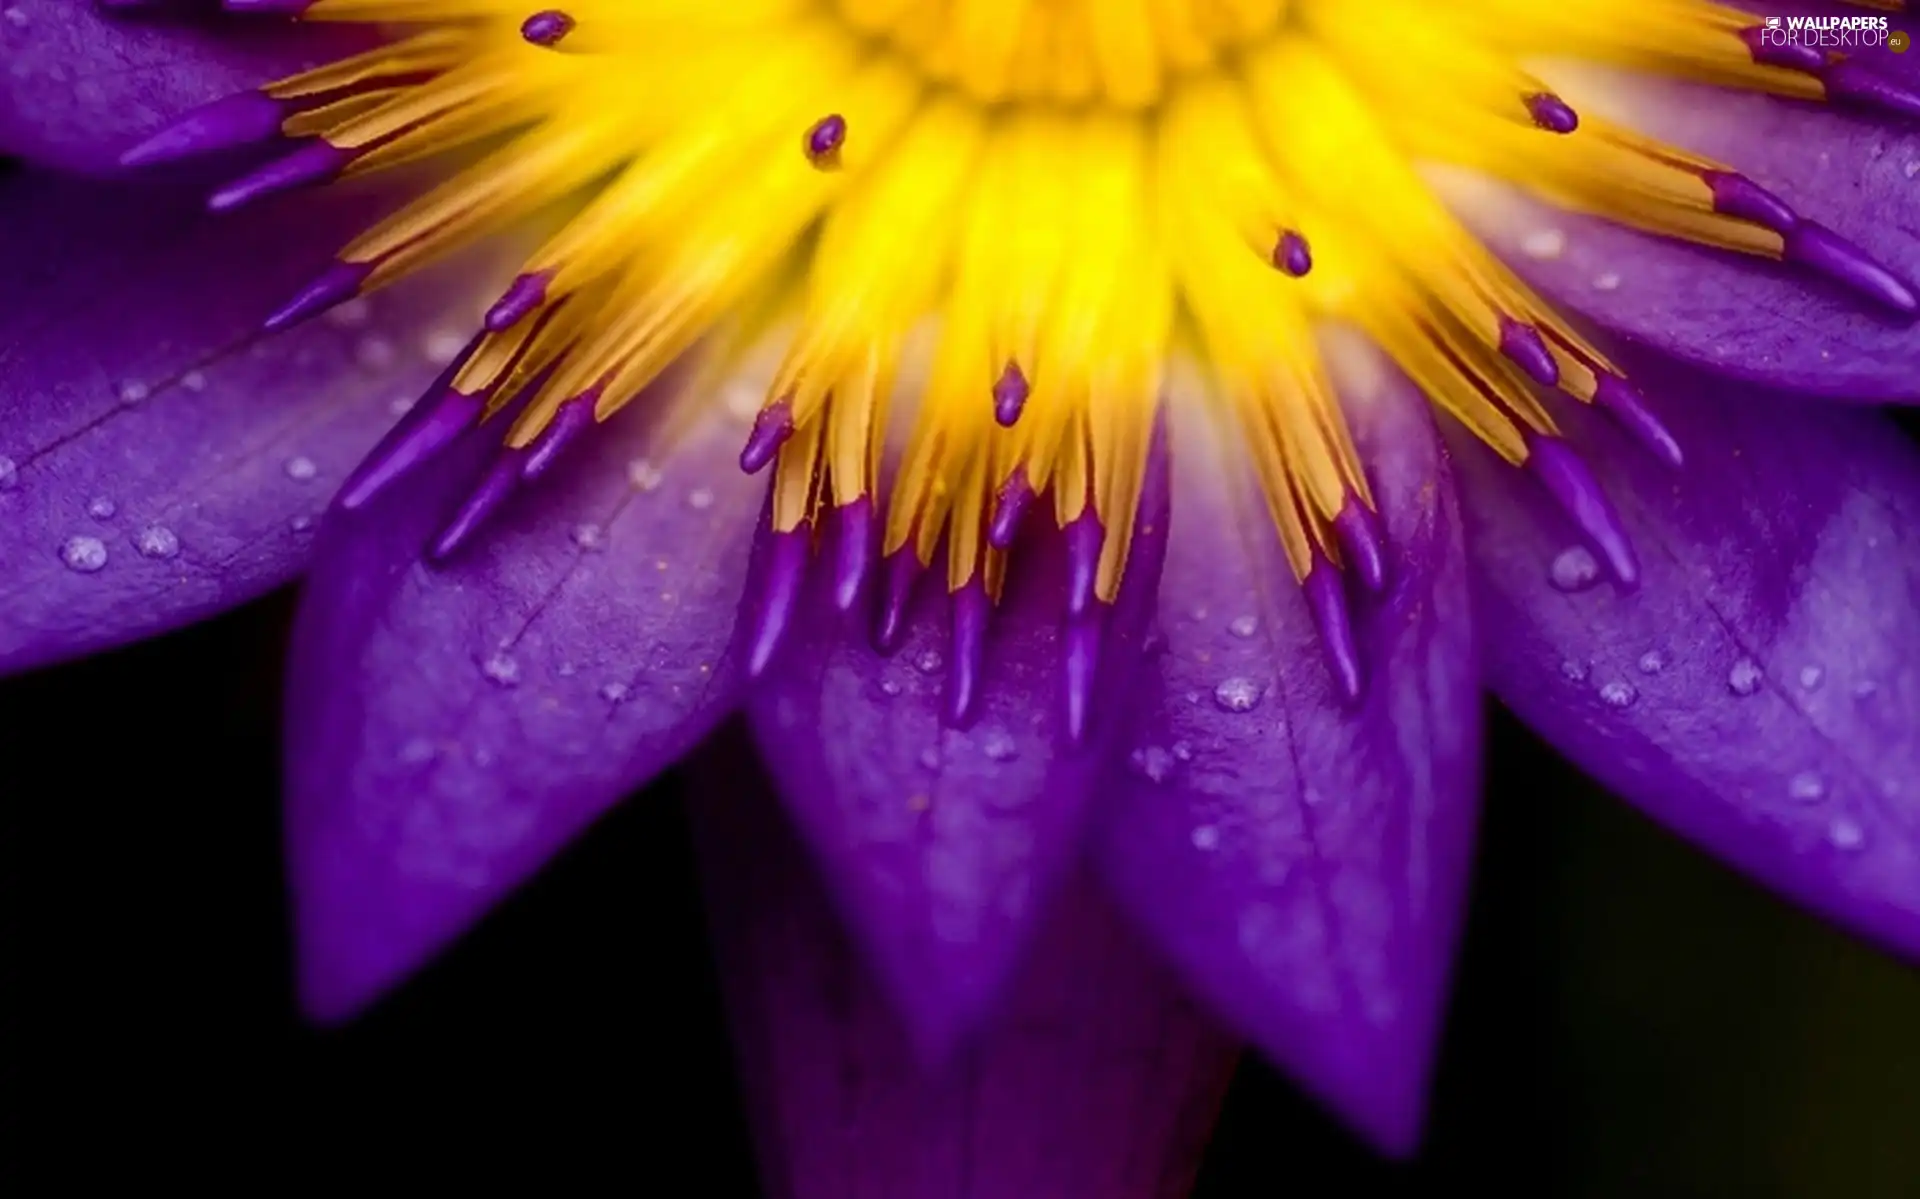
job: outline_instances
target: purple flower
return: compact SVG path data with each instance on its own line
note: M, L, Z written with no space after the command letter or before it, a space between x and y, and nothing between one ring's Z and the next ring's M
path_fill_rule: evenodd
M228 0L249 15L103 16L81 5L17 0L0 12L0 148L37 165L0 179L8 421L0 433L0 662L29 668L182 624L307 573L288 688L288 823L304 1003L318 1019L348 1018L444 946L604 811L742 710L825 897L737 762L708 763L703 850L768 1172L795 1187L923 1194L963 1156L992 1194L1146 1195L1173 1184L1232 1051L1188 997L1393 1153L1413 1148L1471 858L1482 683L1576 763L1663 822L1846 928L1903 953L1920 946L1920 458L1868 405L1914 395L1920 91L1868 6L1791 5L1864 22L1778 37L1748 14L1674 0L1307 3L1113 6L1076 35L1024 0L980 0L916 26L900 4L595 0L541 13L471 0ZM848 1061L880 1080L852 1129L829 1122ZM1645 73L1526 73L1534 54ZM353 22L424 20L384 44ZM216 176L180 160L233 153Z

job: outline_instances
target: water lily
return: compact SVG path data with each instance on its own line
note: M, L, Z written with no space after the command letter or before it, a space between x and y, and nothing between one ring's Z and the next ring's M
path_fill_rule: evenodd
M11 668L45 664L207 615L306 572L287 685L287 816L304 1004L317 1019L347 1019L456 937L602 812L740 712L875 993L842 998L834 927L769 820L723 779L702 819L747 1069L772 1123L768 1171L807 1194L874 1167L888 1194L923 1194L962 1157L992 1194L1067 1194L1053 1168L1137 1140L1128 1173L1073 1169L1077 1194L1154 1194L1231 1049L1186 1004L1257 1049L1390 1153L1413 1149L1470 866L1482 685L1575 762L1650 815L1845 928L1903 953L1920 949L1920 458L1870 406L1916 393L1920 77L1871 4L1780 4L1779 14L1851 17L1826 49L1769 32L1762 13L1687 0L1296 1L589 0L540 11L498 0L227 0L227 9L13 0L0 21L0 148L39 165L5 178L0 654ZM891 1080L861 1121L825 1128L831 1079L855 1058Z

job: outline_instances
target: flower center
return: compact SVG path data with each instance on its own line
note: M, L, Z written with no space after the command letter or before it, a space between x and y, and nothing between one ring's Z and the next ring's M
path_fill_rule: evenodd
M477 419L505 423L503 458L433 548L451 554L517 486L546 472L584 432L630 403L702 404L714 385L649 386L681 359L765 386L741 467L772 470L773 526L781 541L754 666L777 645L810 544L827 521L843 524L837 594L850 606L877 553L891 561L882 632L897 625L912 578L944 551L946 584L971 618L956 621L957 664L972 660L1022 522L1044 496L1072 556L1069 619L1092 622L1120 588L1169 365L1195 358L1206 379L1184 393L1232 431L1297 580L1312 590L1338 676L1357 689L1340 578L1380 587L1386 567L1366 480L1315 337L1325 320L1356 323L1432 400L1510 461L1532 469L1626 583L1638 568L1603 494L1557 431L1555 405L1596 404L1675 464L1680 452L1617 366L1465 231L1422 182L1416 160L1457 164L1512 181L1555 202L1676 238L1796 264L1910 316L1914 293L1861 251L1727 168L1576 109L1522 64L1544 52L1784 94L1920 113L1920 99L1839 59L1765 41L1753 16L1698 0L1370 0L585 0L538 12L512 0L228 0L233 6L296 8L308 19L415 23L415 34L193 114L131 155L145 160L275 132L301 148L217 193L215 207L494 139L497 149L358 239L270 324L278 326L370 289L560 201L574 213L492 306L467 354L342 494L353 507ZM884 509L876 501L884 463L894 467Z

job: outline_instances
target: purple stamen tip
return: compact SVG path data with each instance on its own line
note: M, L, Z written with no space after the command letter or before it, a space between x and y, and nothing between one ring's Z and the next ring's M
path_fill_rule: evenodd
M1524 371L1532 379L1546 387L1557 387L1560 380L1559 365L1535 326L1501 315L1499 351Z
M1710 191L1715 212L1738 219L1748 220L1784 235L1800 221L1797 214L1781 199L1744 176L1733 172L1707 171L1702 176Z
M482 398L446 388L423 398L362 462L352 473L338 494L337 501L344 509L355 510L366 505L383 490L444 449L474 423L483 408Z
M1084 742L1091 723L1096 680L1103 646L1106 612L1102 604L1069 622L1066 633L1066 650L1064 660L1065 709L1066 729L1070 740L1075 746Z
M263 321L263 328L269 332L279 332L355 296L373 269L373 263L335 262L313 279L290 300Z
M575 20L566 12L555 9L538 11L525 19L520 28L521 37L529 44L544 48L552 48L561 42L576 26Z
M948 677L946 712L950 724L963 727L973 715L984 653L986 631L993 607L981 580L977 577L952 595L952 663Z
M1387 582L1388 564L1384 532L1378 515L1357 497L1351 495L1333 522L1335 535L1350 565L1368 591L1377 594L1383 591Z
M890 654L898 648L905 626L905 617L915 586L924 570L912 545L908 544L889 556L885 564L884 589L881 618L875 636L876 646L880 652Z
M499 455L479 484L465 499L453 517L428 546L428 559L436 564L443 564L455 555L519 487L523 452L509 449Z
M1356 703L1363 694L1363 666L1340 573L1324 556L1316 552L1313 563L1302 585L1334 682L1347 703Z
M487 331L495 333L504 332L546 302L548 286L553 276L551 271L519 274L489 309L484 318L483 324Z
M249 90L227 96L188 111L119 156L121 166L144 167L265 141L279 133L288 105L260 92Z
M792 530L773 534L761 590L761 603L751 635L747 664L748 677L757 678L763 675L774 659L797 610L811 549L810 528L803 524Z
M1103 525L1090 507L1082 516L1069 523L1065 529L1069 567L1067 604L1070 616L1079 617L1090 609L1095 599L1099 563L1105 537Z
M740 470L750 475L757 473L774 460L781 448L795 433L790 401L783 398L763 408L756 416L753 427L739 457Z
M1800 43L1767 40L1760 25L1741 30L1740 37L1749 49L1751 59L1755 64L1818 74L1825 65L1825 56L1817 47Z
M1036 495L1028 482L1023 468L1016 467L996 493L996 504L988 529L988 544L996 549L1005 550L1012 548L1021 520Z
M1535 434L1528 436L1529 455L1526 464L1564 512L1601 553L1615 579L1625 588L1636 587L1640 571L1629 535L1615 509L1588 466L1565 441L1557 437Z
M1639 443L1668 465L1676 469L1684 466L1684 453L1676 438L1647 407L1644 397L1624 378L1604 372L1598 374L1594 402Z
M1290 277L1300 278L1310 274L1313 263L1311 248L1306 239L1296 231L1289 229L1282 231L1272 253L1271 259L1274 267Z
M1031 392L1029 381L1017 361L1009 360L992 388L995 418L1002 427L1012 427L1018 422Z
M208 201L209 209L216 212L226 212L267 196L331 179L353 159L354 152L317 139L215 191Z
M828 167L837 164L838 153L844 145L848 130L846 119L838 114L831 114L816 122L808 131L804 141L804 150L810 161L817 167Z
M1823 226L1811 221L1801 221L1786 233L1783 257L1785 261L1803 266L1904 316L1911 317L1920 311L1920 302L1906 283L1856 245Z
M1825 66L1818 72L1831 100L1911 118L1920 117L1920 94L1876 72L1864 64L1853 60L1842 60Z
M872 500L862 497L837 509L838 519L838 539L834 587L834 600L836 608L843 613L852 611L860 598L872 565L875 533Z
M530 483L547 472L582 435L596 424L595 410L599 397L599 389L593 389L562 402L557 408L552 419L533 442L522 466L523 478Z
M1524 102L1534 124L1541 129L1559 135L1567 135L1576 131L1580 125L1577 112L1557 96L1546 91L1525 96Z

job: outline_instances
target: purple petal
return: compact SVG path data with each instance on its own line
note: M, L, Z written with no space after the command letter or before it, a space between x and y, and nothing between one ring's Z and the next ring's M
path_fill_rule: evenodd
M1141 705L1128 769L1102 818L1097 861L1109 889L1210 1007L1386 1151L1404 1155L1415 1146L1465 889L1476 809L1479 699L1467 611L1465 551L1448 469L1423 402L1398 376L1384 389L1348 404L1386 525L1391 567L1386 595L1361 604L1355 624L1368 678L1360 706L1346 707L1264 509L1234 489L1246 470L1200 411L1175 428L1174 530L1158 609L1166 643L1151 701Z
M157 14L119 17L101 11L91 0L8 0L0 29L0 152L63 168L91 172L118 172L118 155L145 136L194 106L292 74L362 48L369 39L366 30L220 18L217 14Z
M1097 699L1124 695L1138 667L1165 535L1163 466L1155 465L1121 599L1106 617L1092 727L1078 746L1069 738L1063 697L1072 637L1062 630L1069 586L1064 538L1048 532L1016 547L1004 599L992 618L971 724L949 727L941 697L951 649L944 577L926 578L909 610L899 653L888 659L871 649L864 629L835 610L828 570L817 570L777 676L755 690L751 711L755 732L795 819L825 869L829 887L927 1061L943 1061L990 1018L1062 875L1077 853L1091 788L1118 722L1116 704Z
M1482 236L1547 296L1632 340L1735 377L1830 398L1872 401L1920 397L1920 327L1803 269L1642 234L1589 217L1562 213L1524 198L1487 195L1469 201L1462 211ZM1909 124L1755 95L1636 77L1629 87L1609 76L1604 107L1649 133L1725 162L1787 201L1798 213L1852 241L1912 287L1920 280L1920 138Z
M304 1005L322 1020L349 1016L454 938L617 799L673 761L724 716L737 699L731 640L764 487L732 466L745 428L716 403L658 464L640 458L644 400L589 436L576 453L503 507L495 521L446 566L426 566L420 553L495 455L501 429L487 426L355 511L330 514L295 630L289 689L288 826Z
M1871 414L1797 408L1777 397L1670 371L1651 374L1689 456L1683 473L1655 466L1602 422L1580 419L1573 437L1606 479L1645 565L1639 591L1625 595L1552 565L1575 542L1572 532L1518 477L1475 449L1461 454L1481 628L1497 632L1484 648L1492 685L1516 712L1583 768L1663 822L1852 930L1911 954L1920 952L1920 547L1920 457L1899 433Z
M333 244L377 214L368 195L329 195L308 203L216 220L200 211L197 188L136 188L21 174L0 181L7 233L0 240L0 363L0 405L0 560L0 669L20 669L166 630L237 604L287 581L305 561L313 524L346 473L436 370L437 322L448 295L484 286L483 268L469 263L352 306L332 319L273 338L258 334L260 320Z
M916 1071L906 1035L839 928L819 882L769 791L741 764L711 769L691 797L708 901L767 1193L790 1199L963 1199L1163 1199L1187 1194L1231 1068L1235 1047L1197 1015L1091 886L1069 884L1054 905L1031 962L1007 993L1005 1026L948 1076L931 1078Z

